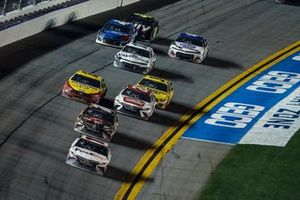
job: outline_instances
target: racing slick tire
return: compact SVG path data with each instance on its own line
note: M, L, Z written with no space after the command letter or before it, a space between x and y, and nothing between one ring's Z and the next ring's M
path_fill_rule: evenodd
M96 171L97 175L103 176L107 168L108 167L96 167Z

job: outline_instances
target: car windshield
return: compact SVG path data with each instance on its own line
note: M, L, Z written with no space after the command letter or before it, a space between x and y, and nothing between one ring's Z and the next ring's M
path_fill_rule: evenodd
M107 23L104 28L104 30L111 31L119 32L124 33L130 33L130 28L127 26L122 25L118 24Z
M139 16L133 15L131 17L130 15L129 21L135 24L142 24L146 26L152 26L153 22L154 24L154 19L152 18L144 18Z
M108 151L107 147L102 146L96 143L81 138L75 145L75 146L85 149L89 150L102 155L106 157L108 157Z
M149 95L146 93L136 91L138 90L126 88L122 93L122 95L130 97L137 99L143 100L141 101L151 102L150 95Z
M146 50L138 48L136 48L131 46L127 46L122 50L125 52L135 54L143 57L150 58L150 52Z
M90 86L97 88L100 88L100 81L95 79L80 75L81 74L75 74L71 79L72 81L76 81L76 82Z
M202 47L204 46L203 41L198 39L194 39L189 37L178 37L176 40L176 41L185 43L190 44L191 44Z
M168 88L166 84L150 80L151 79L144 79L142 80L141 80L139 84L148 87L162 91L167 92L168 90Z
M114 115L107 112L103 110L96 108L92 107L88 107L83 113L85 115L90 116L88 117L93 117L101 119L104 119L106 121L110 121L111 123L114 119Z

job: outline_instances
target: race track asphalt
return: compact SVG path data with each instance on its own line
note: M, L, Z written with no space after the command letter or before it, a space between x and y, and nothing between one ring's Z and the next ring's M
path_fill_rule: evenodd
M164 0L146 1L91 17L68 25L56 28L7 46L0 49L0 126L0 199L22 200L31 199L113 199L122 183L126 181L132 169L144 153L166 130L195 105L228 81L262 59L299 39L300 21L300 7L277 4L270 0L261 1L249 0L226 0L222 1L214 0L201 1L197 0ZM77 136L73 129L74 119L86 105L60 97L60 90L65 80L77 70L81 69L101 75L105 78L108 86L108 93L102 104L111 108L113 99L123 87L129 83L136 83L142 75L114 68L111 63L118 49L97 45L95 41L98 28L108 19L114 17L121 19L126 18L128 14L135 11L148 12L160 21L159 38L152 44L158 56L153 74L173 80L176 95L167 111L157 110L150 122L119 115L120 126L111 144L112 160L106 173L103 177L70 167L65 164L65 157L72 142ZM139 197L141 199L172 199L177 198L191 199L195 197L209 175L225 154L230 150L231 146L185 140L180 140L148 180ZM201 34L208 38L210 48L209 57L200 65L168 58L166 54L170 43L181 30ZM194 176L199 167L200 183L187 177ZM182 181L181 185L174 184L175 177ZM189 164L190 168L183 168Z

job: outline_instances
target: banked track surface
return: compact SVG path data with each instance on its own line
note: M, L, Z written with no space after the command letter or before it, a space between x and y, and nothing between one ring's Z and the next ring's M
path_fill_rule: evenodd
M105 13L65 26L50 30L38 35L0 49L0 69L1 73L0 88L1 99L0 104L0 199L113 199L122 183L127 181L132 169L141 157L168 127L175 123L183 114L191 110L193 106L231 79L262 59L299 39L300 17L299 7L276 4L272 1L216 1L181 0L183 1L166 1L162 3L155 1L149 3L143 2L121 9ZM158 56L157 67L153 73L172 80L175 86L175 96L168 111L157 111L151 121L144 121L121 115L119 130L111 144L113 158L105 176L101 177L67 166L64 162L69 147L76 136L72 129L75 116L86 106L63 98L59 94L63 82L77 69L82 69L102 75L108 84L108 92L103 104L111 107L113 99L126 84L138 81L141 75L113 68L112 61L117 49L96 45L95 40L97 29L110 17L125 18L127 14L138 10L150 13L160 21L160 38L152 44ZM210 48L209 56L203 64L199 65L171 59L166 56L168 46L180 31L200 33L209 38ZM181 155L178 160L185 162L184 156L193 156L194 151L204 157L219 150L221 156L214 156L210 161L215 165L231 147L181 140L175 147L176 153ZM147 182L142 192L141 198L158 199L170 197L165 188L172 186L160 184L163 177L158 177L160 169L166 166L164 162ZM170 170L173 177L190 176L182 169L178 170ZM168 154L165 160L174 165L172 154ZM203 170L205 174L212 169ZM188 182L188 177L181 180ZM199 159L199 163L207 161Z

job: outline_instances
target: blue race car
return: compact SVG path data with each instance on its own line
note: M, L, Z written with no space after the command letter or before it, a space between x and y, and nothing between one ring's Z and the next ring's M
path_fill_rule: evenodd
M133 24L128 22L118 21L120 20L111 19L100 29L96 39L96 42L100 44L116 47L122 47L129 43L134 41L137 34Z

